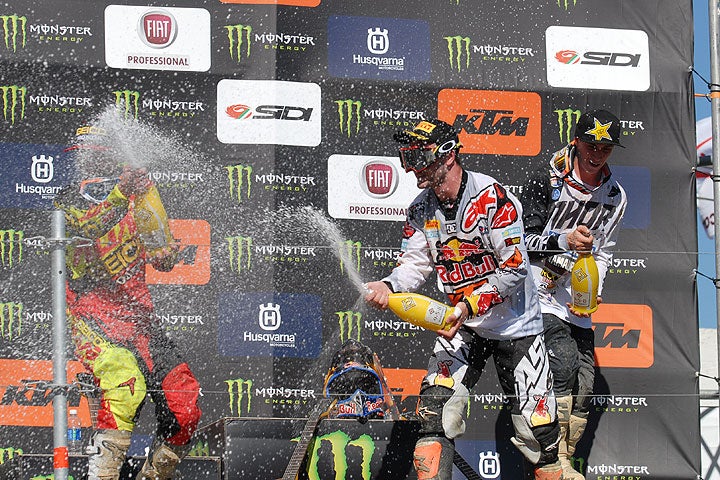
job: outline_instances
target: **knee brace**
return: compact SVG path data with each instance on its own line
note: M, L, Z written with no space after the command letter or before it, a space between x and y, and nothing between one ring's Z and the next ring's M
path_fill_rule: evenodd
M94 434L88 447L88 480L115 480L119 479L121 467L125 460L126 453L130 446L131 432L118 430L98 430Z
M418 480L451 480L454 452L454 445L452 441L445 437L433 437L421 437L416 444L413 456L413 462L417 475Z
M534 465L542 465L555 462L558 454L559 434L560 431L557 419L553 422L548 424L535 427L531 427L525 420L523 416L512 414L512 420L515 431L515 436L511 438L511 441L526 458L530 462Z
M462 413L466 405L469 394L468 390L460 383L454 390L441 386L433 385L422 389L418 409L418 414L422 419L421 433L446 436L450 439L456 438L465 432L465 424Z

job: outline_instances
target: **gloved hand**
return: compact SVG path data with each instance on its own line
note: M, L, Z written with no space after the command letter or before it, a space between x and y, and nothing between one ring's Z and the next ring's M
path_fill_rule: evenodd
M476 316L483 315L494 305L502 303L503 299L499 294L496 287L486 283L476 290L469 296L463 298L463 302L467 305L471 316Z
M140 195L148 191L152 184L152 183L148 176L147 170L143 167L137 168L127 165L126 165L120 177L118 188L125 197L129 197L132 195Z

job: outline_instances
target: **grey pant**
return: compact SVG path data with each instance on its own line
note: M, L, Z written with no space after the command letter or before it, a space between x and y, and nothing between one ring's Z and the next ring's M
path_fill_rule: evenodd
M544 313L543 316L545 341L550 363L550 367L554 377L554 391L557 397L572 395L575 397L571 413L586 418L589 411L591 397L593 390L595 372L594 367L594 333L592 329L581 328L564 321L552 314Z

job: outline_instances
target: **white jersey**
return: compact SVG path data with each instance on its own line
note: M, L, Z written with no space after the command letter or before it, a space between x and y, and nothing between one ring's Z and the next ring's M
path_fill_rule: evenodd
M593 252L598 268L599 276L598 295L601 295L608 267L612 259L611 249L616 245L619 228L627 203L625 191L611 176L609 168L605 165L601 184L596 187L590 187L572 176L574 153L573 146L568 146L554 154L549 164L535 173L524 186L522 200L527 247L530 252L533 273L537 286L543 313L550 313L581 328L591 328L591 318L572 315L565 304L571 303L571 281L569 271L577 256L567 245L567 235L581 225L586 225L594 237Z
M392 285L394 291L417 291L434 269L441 287L453 305L482 288L495 287L504 301L493 306L484 314L467 319L463 324L484 337L495 339L513 339L541 333L543 328L536 290L529 267L529 260L525 245L521 205L518 199L491 177L480 173L464 171L458 198L454 206L441 206L437 197L431 189L424 190L410 205L403 233L402 253L397 266L384 280Z

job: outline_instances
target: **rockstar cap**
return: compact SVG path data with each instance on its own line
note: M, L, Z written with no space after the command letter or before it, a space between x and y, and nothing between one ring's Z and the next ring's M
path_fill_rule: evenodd
M596 110L582 114L577 123L575 129L575 137L585 142L598 144L610 144L619 146L625 148L620 143L620 135L621 131L619 119L613 114L605 110Z
M395 141L405 144L417 141L423 144L435 144L440 145L448 141L453 140L459 145L459 140L457 132L450 124L437 119L422 120L414 126L412 130L405 130L395 133L393 137Z

